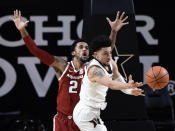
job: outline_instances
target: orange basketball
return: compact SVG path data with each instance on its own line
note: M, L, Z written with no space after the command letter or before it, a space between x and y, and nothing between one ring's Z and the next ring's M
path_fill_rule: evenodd
M150 68L147 72L145 78L146 81L149 86L154 89L161 89L165 87L168 83L169 79L169 75L168 71L164 68L160 66L154 66Z

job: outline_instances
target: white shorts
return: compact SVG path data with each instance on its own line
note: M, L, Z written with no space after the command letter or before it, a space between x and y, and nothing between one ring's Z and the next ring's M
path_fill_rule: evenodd
M90 107L86 105L82 102L80 101L75 107L73 113L73 119L76 124L80 129L82 131L107 131L107 129L100 117L100 109Z

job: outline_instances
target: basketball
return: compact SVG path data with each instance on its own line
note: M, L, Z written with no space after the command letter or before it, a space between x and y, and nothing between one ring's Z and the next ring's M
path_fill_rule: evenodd
M168 83L169 79L169 74L167 70L163 67L159 66L154 66L150 68L147 72L145 78L146 81L149 86L150 87L154 89L161 89L165 87Z

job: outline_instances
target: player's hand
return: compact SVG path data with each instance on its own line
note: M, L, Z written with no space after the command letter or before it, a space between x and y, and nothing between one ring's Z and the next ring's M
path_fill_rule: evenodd
M125 12L122 13L120 17L119 16L120 12L118 10L115 21L111 21L107 16L106 18L112 30L113 31L117 32L125 25L129 24L129 22L125 22L128 18L128 16L124 17L125 13Z
M23 31L29 22L30 21L27 21L23 22L21 18L21 11L17 10L15 10L14 13L14 18L10 17L8 18L11 20L15 23L16 28L20 31Z
M134 89L135 88L143 86L143 83L141 82L134 82L133 78L132 80L132 75L129 76L129 82L128 80L129 87Z
M141 89L137 88L133 88L131 91L131 95L138 96L146 96L142 93L145 92Z

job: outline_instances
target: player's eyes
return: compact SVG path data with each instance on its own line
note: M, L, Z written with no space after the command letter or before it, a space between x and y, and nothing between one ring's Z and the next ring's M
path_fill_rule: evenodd
M111 55L111 52L105 52L104 55Z
M82 49L83 47L84 46L79 46L79 49Z

